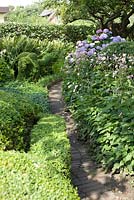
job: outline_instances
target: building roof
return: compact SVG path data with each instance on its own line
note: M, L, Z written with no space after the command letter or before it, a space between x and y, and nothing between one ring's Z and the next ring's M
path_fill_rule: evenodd
M43 10L43 12L39 15L42 17L50 16L52 14L56 12L53 10Z
M0 7L0 13L8 13L9 11L9 7Z

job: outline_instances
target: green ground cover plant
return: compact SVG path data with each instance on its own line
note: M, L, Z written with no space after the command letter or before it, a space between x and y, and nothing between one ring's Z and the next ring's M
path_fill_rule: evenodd
M10 200L14 199L15 200L22 199L26 200L43 199L47 200L52 199L60 200L66 199L71 200L75 200L79 199L78 195L76 191L72 186L70 182L69 168L70 164L70 146L65 131L65 122L61 117L57 116L49 115L45 115L38 123L34 128L32 132L31 139L31 150L27 153L22 153L13 151L9 151L5 152L0 150L0 173L1 177L0 192L0 198L3 200L9 199Z
M68 103L78 125L79 134L79 138L83 140L88 141L90 150L92 149L94 153L94 158L103 165L105 169L115 172L124 172L128 174L134 174L134 163L133 159L134 145L134 136L133 132L134 128L133 117L134 101L133 103L134 95L133 91L134 87L133 81L134 75L134 60L133 56L134 46L134 42L121 42L117 41L114 43L109 45L101 46L101 49L96 49L97 43L93 45L89 44L88 48L90 48L87 55L84 49L82 54L78 54L78 48L76 49L75 56L72 53L68 58L70 63L65 66L66 78L64 82L63 88L65 99ZM104 45L106 38L105 38L103 44L102 41L98 41L99 44ZM111 38L112 41L120 38ZM89 43L82 44L82 47ZM81 45L80 41L77 45Z

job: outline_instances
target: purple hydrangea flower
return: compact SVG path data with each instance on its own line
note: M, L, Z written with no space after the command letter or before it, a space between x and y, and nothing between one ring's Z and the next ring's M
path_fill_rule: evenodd
M108 38L108 35L104 33L102 33L99 38L100 40L104 40Z
M105 28L103 31L103 33L109 33L110 32L109 29Z
M98 50L101 50L103 48L99 46L96 46L97 51Z
M90 46L90 44L88 43L84 45L85 48L89 48Z
M87 53L88 56L91 56L95 53L96 49L94 48L89 51Z
M98 38L96 37L98 36L94 35L90 37L92 38L91 39L94 41Z
M78 50L82 52L82 51L86 51L86 48L83 46L78 49Z
M110 32L108 33L112 35L112 31L108 31Z
M116 36L112 38L112 42L121 42L121 38L122 39L120 36Z
M100 40L99 36L95 35L94 35L90 38L94 41L96 41Z
M102 29L98 29L96 32L96 34L102 33L103 32Z
M92 43L90 43L86 40L80 41L77 42L76 47L75 53L72 53L67 56L66 59L70 65L71 66L74 62L76 65L77 61L78 63L83 59L84 59L88 56L90 57L95 54L99 55L98 54L102 49L106 47L112 43L117 42L124 42L125 40L125 39L120 37L120 36L113 37L112 34L112 32L108 29L106 29L102 30L100 29L96 31L97 32L95 33L99 35L94 35L92 37ZM102 57L101 55L101 59L102 61L106 60L106 57L104 56ZM132 78L132 76L129 77Z

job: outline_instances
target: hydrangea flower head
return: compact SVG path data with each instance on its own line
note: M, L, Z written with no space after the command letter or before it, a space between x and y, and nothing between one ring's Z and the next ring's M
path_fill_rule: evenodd
M103 29L105 30L100 29L96 31L96 35L94 35L91 37L92 41L91 43L86 40L80 41L79 40L76 44L76 48L74 53L73 54L69 54L66 58L66 59L70 65L70 66L74 64L74 63L78 63L86 58L90 58L91 56L95 54L99 56L99 52L106 47L111 44L117 42L123 42L127 41L123 38L119 36L112 36L112 32L108 29ZM104 57L100 59L104 60L106 58Z
M94 48L89 51L87 53L88 56L91 56L95 53L96 49Z
M103 28L103 33L109 33L111 31L109 29L105 28L104 30Z
M121 42L122 38L120 36L116 36L112 38L112 42Z
M96 46L97 51L98 50L101 50L103 48L100 46Z
M103 32L102 29L98 29L96 32L96 34L102 33Z
M108 38L108 35L104 33L102 33L99 38L101 39L99 40L104 40Z

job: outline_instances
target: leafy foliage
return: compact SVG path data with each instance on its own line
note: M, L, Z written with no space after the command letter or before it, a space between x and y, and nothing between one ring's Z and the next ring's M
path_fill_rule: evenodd
M40 85L42 84L40 82L36 83L30 83L26 81L24 82L16 81L12 81L14 82L9 82L8 84L4 85L3 90L15 93L18 93L23 95L29 98L32 102L40 107L41 111L41 112L45 112L45 113L49 112L48 95L47 86L48 84L45 80L44 84ZM54 79L52 75L51 77L51 82ZM44 78L46 79L49 77Z
M64 82L64 94L66 100L71 107L71 109L78 124L79 138L88 141L90 147L95 153L95 157L99 163L100 161L106 169L110 169L114 172L123 170L127 173L132 174L134 173L134 168L133 155L134 149L133 145L134 141L133 128L133 114L134 104L133 100L134 94L133 73L134 75L133 66L134 68L133 51L134 46L133 42L126 42L124 43L118 43L110 45L96 55L92 56L88 59L83 59L78 63L72 63L70 67L66 65L66 79Z
M0 105L1 109L0 120L0 127L1 127L0 131L1 135L0 140L0 149L7 150L15 149L16 150L23 150L27 151L29 147L30 137L30 132L33 125L39 118L40 117L40 113L47 112L48 112L48 108L47 91L45 95L45 91L44 88L25 82L26 83L14 82L13 82L0 89L1 100Z
M123 37L134 37L133 32L134 28L134 24L132 21L132 24L130 18L133 17L134 11L134 1L132 0L127 0L129 1L124 0L120 1L120 0L117 1L113 0L100 0L102 1L94 0L84 0L78 1L70 0L66 5L66 10L65 8L64 15L66 20L71 21L78 19L87 19L95 22L98 27L103 28L101 29L107 28L111 29L114 35L120 35Z
M1 82L5 81L7 80L6 75L9 79L9 75L13 79L23 80L36 81L40 78L46 75L48 75L60 72L64 61L64 59L67 53L72 47L73 46L71 43L67 43L60 41L56 41L50 42L47 40L42 41L35 39L28 38L25 36L21 36L19 37L17 36L12 38L8 37L1 39L1 58L3 63L1 66ZM3 67L9 71L7 71L3 72Z
M35 113L35 109L33 105L27 100L29 99L23 99L25 98L17 94L15 95L11 93L3 91L0 91L1 97L1 104L0 102L1 108L0 123L1 131L0 129L1 135L1 144L0 149L7 150L14 149L18 150L25 149L24 138L24 136L28 134L28 129L27 131L28 126L32 125L36 119ZM27 127L26 125L27 122ZM10 98L10 102L9 100ZM19 105L18 103L19 101Z
M94 35L90 38L87 40L82 41L78 41L76 44L76 49L74 53L70 53L66 58L66 59L70 65L75 63L79 63L82 59L84 60L89 58L89 57L93 55L97 55L97 54L108 46L114 43L121 42L126 42L126 40L125 39L120 37L121 36L117 36L113 37L112 34L112 33L109 29L105 29L103 30L100 29L96 31L96 35ZM90 41L92 42L89 42Z
M7 64L3 58L0 58L0 84L3 84L5 82L13 79L13 72Z
M27 36L31 38L34 38L42 40L47 39L50 41L57 40L61 40L65 41L74 42L74 43L78 40L82 40L87 38L87 34L88 35L92 34L94 30L94 25L93 27L92 23L90 27L85 25L62 25L48 25L42 26L38 25L22 24L10 23L0 24L0 37L7 36L9 36L10 34L11 37L23 35Z
M43 8L41 4L39 3L34 3L28 6L22 7L24 6L19 6L15 8L11 8L9 13L7 14L6 15L6 21L12 22L23 23L36 24L45 25L43 24L48 23L48 21L41 17L40 18L40 14L43 10Z
M0 192L0 196L2 200L10 199L28 199L32 198L33 200L40 199L38 200L47 199L45 200L52 199L61 200L65 199L72 200L77 200L79 199L78 195L76 191L72 186L70 182L69 176L70 170L69 171L70 159L70 146L65 131L65 125L63 119L57 116L47 115L40 120L33 130L31 138L32 140L31 146L31 150L28 154L11 151L5 152L0 151L0 173L1 177Z

